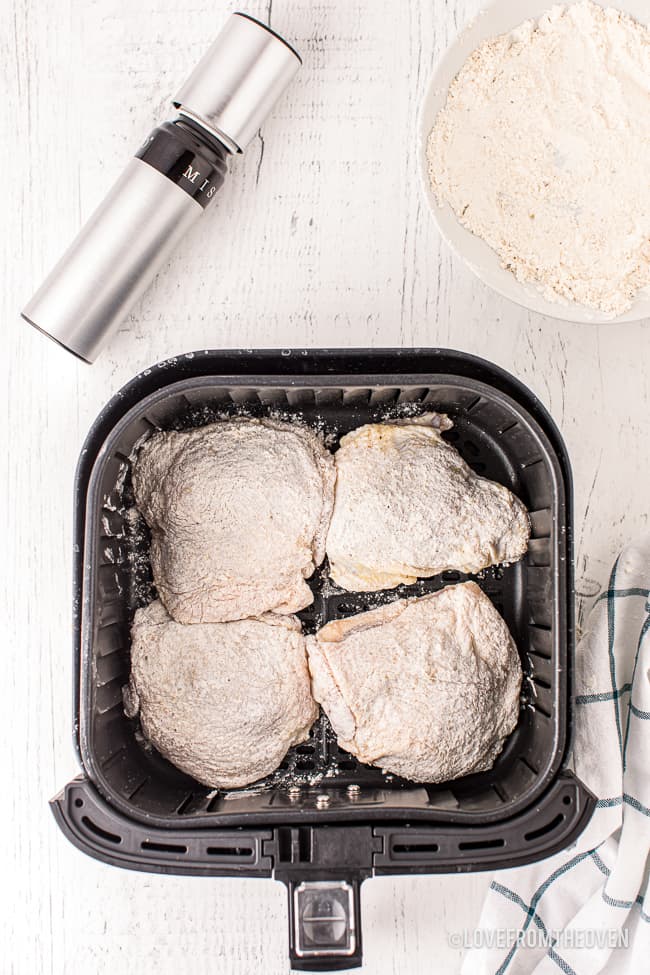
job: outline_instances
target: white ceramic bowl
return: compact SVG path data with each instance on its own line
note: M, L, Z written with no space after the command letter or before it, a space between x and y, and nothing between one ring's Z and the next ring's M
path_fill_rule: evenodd
M448 204L439 207L430 184L427 160L427 140L439 112L444 107L449 86L471 53L487 39L510 32L527 19L538 18L555 3L550 0L494 0L462 32L449 48L434 71L422 104L419 121L419 164L423 187L439 230L449 245L468 265L481 280L502 295L523 306L547 316L580 323L604 322L613 324L637 321L650 316L650 294L642 294L629 311L619 317L613 318L574 303L565 304L547 300L534 286L520 283L512 273L502 268L495 252L482 240L463 227ZM596 0L604 7L614 7L630 14L642 23L650 25L650 3L646 0Z

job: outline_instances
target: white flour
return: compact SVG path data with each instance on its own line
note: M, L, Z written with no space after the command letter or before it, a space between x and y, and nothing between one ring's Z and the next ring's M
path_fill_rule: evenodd
M641 288L650 285L650 30L615 9L604 9L588 0L567 7L553 6L538 22L528 21L512 33L488 41L474 51L450 87L447 103L429 136L428 150L430 178L439 203L448 202L464 225L488 243L520 281L536 283L549 300L577 302L614 316L627 311Z

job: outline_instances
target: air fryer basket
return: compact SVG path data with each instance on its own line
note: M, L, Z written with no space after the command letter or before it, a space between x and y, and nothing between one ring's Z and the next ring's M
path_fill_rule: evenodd
M290 948L294 966L315 971L360 964L361 944L358 922L359 883L372 873L483 869L532 861L566 845L584 825L592 810L592 798L563 767L571 718L569 681L574 639L573 631L570 469L561 438L545 410L525 388L491 364L459 353L431 350L379 352L197 353L164 362L131 381L108 405L89 434L77 472L75 614L76 738L84 773L54 801L54 812L71 839L92 855L133 868L186 873L272 875L288 884L290 895ZM520 651L525 676L520 721L491 771L441 785L416 785L363 765L339 748L324 715L318 720L307 743L292 749L277 772L252 788L227 792L207 789L172 766L143 741L137 723L124 717L121 692L129 674L129 627L135 609L153 599L146 527L133 508L130 478L133 454L153 430L199 426L225 414L295 416L325 432L334 448L340 435L370 420L429 411L449 413L455 428L446 434L474 470L503 483L521 497L531 513L532 535L528 556L517 565L485 571L476 580L506 619ZM323 568L311 581L315 603L300 614L306 631L369 607L369 594L346 593L332 586ZM381 594L382 600L427 593L467 577L455 572Z

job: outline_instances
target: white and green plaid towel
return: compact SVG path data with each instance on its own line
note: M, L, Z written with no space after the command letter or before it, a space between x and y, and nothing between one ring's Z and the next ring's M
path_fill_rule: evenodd
M537 864L496 872L462 968L463 975L559 975L592 975L600 972L633 974L650 972L650 898L648 878L650 841L650 536L624 549L613 568L607 591L599 595L589 618L588 629L577 649L575 673L575 731L571 762L576 774L599 800L592 819L574 846Z

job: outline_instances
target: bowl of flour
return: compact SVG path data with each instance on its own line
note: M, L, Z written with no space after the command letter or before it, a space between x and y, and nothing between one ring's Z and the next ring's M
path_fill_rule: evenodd
M510 300L547 316L581 323L637 321L650 316L650 5L647 0L614 0L615 4L582 0L555 5L527 0L496 0L462 32L438 65L425 96L419 122L419 155L423 186L441 234L482 280Z

